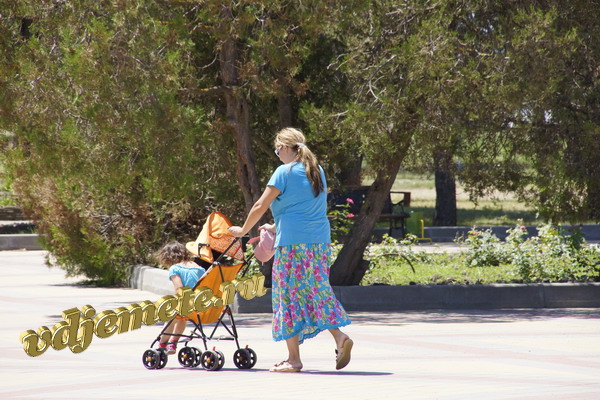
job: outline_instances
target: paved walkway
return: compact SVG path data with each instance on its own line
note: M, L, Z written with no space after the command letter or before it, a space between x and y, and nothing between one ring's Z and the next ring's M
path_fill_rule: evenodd
M270 314L237 314L241 342L256 350L258 361L252 370L237 370L231 360L234 349L232 341L215 344L226 356L225 368L214 373L199 369L185 370L173 356L163 370L146 370L141 363L141 355L159 331L159 327L146 327L104 339L94 337L90 347L80 354L50 349L43 355L33 358L26 355L19 341L20 332L44 325L51 326L62 319L60 313L66 309L89 304L102 311L146 300L158 301L159 295L134 289L98 288L82 285L79 279L65 278L62 270L44 267L42 251L0 251L0 317L0 399L273 399L581 399L600 399L600 309L559 309L492 311L385 313L351 313L353 324L344 330L356 341L352 362L344 370L336 371L334 365L333 342L326 332L301 346L305 370L298 374L276 374L268 372L268 367L284 358L285 344L272 342L270 334Z

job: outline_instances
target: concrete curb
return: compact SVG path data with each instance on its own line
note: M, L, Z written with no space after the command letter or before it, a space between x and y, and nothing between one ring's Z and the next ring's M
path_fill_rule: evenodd
M27 250L42 250L42 247L39 241L39 234L2 234L0 237L0 250L18 250L22 249Z
M168 278L168 271L158 268L140 265L132 266L130 281L130 287L158 294L159 295L168 295L173 294L173 287Z
M518 284L472 285L360 286L334 287L334 293L347 311L369 312L374 311L398 311L440 309L501 309L524 308L585 308L600 307L600 283L554 283L550 284ZM147 266L135 266L132 270L131 287L163 295L172 294L173 290L167 278L167 271ZM272 313L271 300L271 290L269 289L266 295L249 300L237 296L233 308L235 313Z

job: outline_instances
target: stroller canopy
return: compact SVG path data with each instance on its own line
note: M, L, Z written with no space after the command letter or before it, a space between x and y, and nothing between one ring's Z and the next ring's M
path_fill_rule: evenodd
M236 238L231 235L228 230L232 225L226 216L218 212L213 212L208 217L196 241L187 243L186 247L190 252L206 262L211 263L214 261L213 250L222 253L239 261L244 261L244 256L241 241L237 241L232 245Z

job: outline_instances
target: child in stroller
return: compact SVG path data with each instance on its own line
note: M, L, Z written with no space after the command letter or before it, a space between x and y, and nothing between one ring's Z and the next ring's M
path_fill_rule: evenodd
M192 255L189 253L184 245L176 241L172 241L163 246L157 253L156 257L160 264L168 268L168 276L174 287L175 293L180 288L186 286L193 287L204 274L206 270L192 260ZM175 354L178 341L185 329L187 320L182 317L178 316L175 321L171 324L171 332L165 332L160 338L158 345L160 349L165 349L168 354Z
M194 368L200 365L206 370L215 371L222 369L225 362L224 354L215 348L209 349L208 342L212 340L219 341L234 341L236 350L233 355L233 362L238 369L251 369L257 362L256 352L247 346L241 347L229 297L224 302L223 283L240 285L251 278L238 278L238 273L248 264L244 256L241 240L230 235L228 229L232 224L222 213L213 212L209 216L196 240L185 244L187 252L183 252L186 262L191 262L191 268L171 268L169 275L177 291L180 285L187 286L200 296L207 294L213 296L208 302L208 308L201 310L195 305L196 310L187 315L178 315L166 324L158 336L144 353L141 360L146 369L163 369L168 361L168 350L175 351L175 343L184 344L177 352L177 358L181 366L188 368ZM263 296L266 292L260 282L250 290L248 285L242 284L247 290L241 292L241 296ZM195 339L201 339L204 351L189 345ZM204 332L205 324L215 324L210 335ZM183 334L188 321L194 328L190 334ZM218 328L223 328L229 335L216 335ZM175 262L175 259L160 261L165 265ZM193 272L197 270L198 278L194 278ZM264 282L264 275L261 279L257 277L258 281ZM245 276L246 268L240 275ZM159 349L152 348L158 343ZM195 257L189 261L190 254ZM182 265L183 261L176 262ZM228 289L227 296L231 293ZM176 324L176 329L171 327Z

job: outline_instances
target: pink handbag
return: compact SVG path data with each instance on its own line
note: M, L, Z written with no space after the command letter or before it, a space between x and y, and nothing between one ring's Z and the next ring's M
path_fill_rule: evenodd
M249 243L253 243L258 242L254 250L254 254L257 259L262 262L266 262L270 260L273 256L275 252L274 244L275 240L275 234L265 229L260 231L260 237L250 238Z

